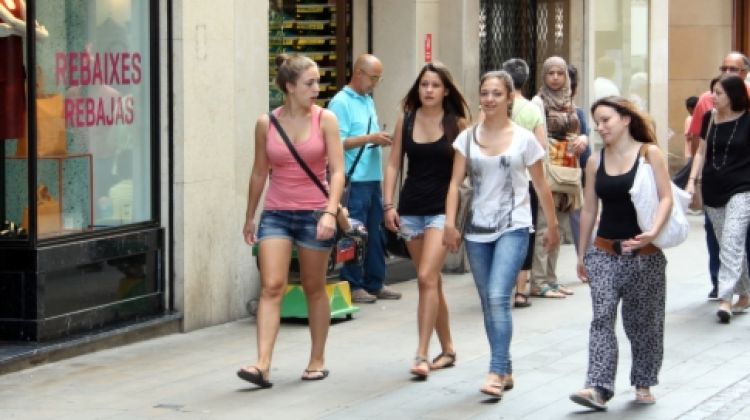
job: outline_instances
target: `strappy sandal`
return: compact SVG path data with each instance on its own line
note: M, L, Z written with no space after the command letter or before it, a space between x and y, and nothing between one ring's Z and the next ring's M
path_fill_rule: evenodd
M574 402L583 406L591 408L598 411L604 411L607 409L606 402L600 394L595 390L590 388L586 388L570 395L570 399Z
M529 300L529 295L527 295L523 293L517 292L514 297L514 302L513 306L517 308L523 308L528 307L532 305L530 301Z
M480 388L480 392L490 396L498 399L502 398L503 393L505 386L502 381L496 381L492 382L487 382Z
M540 289L531 292L531 296L535 297L550 298L561 299L566 297L565 293L560 292L549 286L544 286Z
M634 402L638 404L642 404L646 405L655 404L656 400L654 396L651 393L649 388L636 388L635 397Z
M432 361L430 365L430 370L435 370L447 368L454 366L456 361L456 352L442 352L436 356ZM443 363L437 363L442 359L446 361Z
M572 295L575 293L572 290L560 285L557 285L553 287L554 290L561 293L565 295Z
M430 364L428 360L423 357L417 356L414 360L414 364L410 370L411 374L420 379L425 379L428 377L430 370ZM422 368L423 365L426 368Z

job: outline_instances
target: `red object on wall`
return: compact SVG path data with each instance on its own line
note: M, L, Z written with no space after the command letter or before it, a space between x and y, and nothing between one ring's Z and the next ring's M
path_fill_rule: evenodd
M424 59L426 63L431 62L432 60L432 34L428 32L425 36L424 55Z

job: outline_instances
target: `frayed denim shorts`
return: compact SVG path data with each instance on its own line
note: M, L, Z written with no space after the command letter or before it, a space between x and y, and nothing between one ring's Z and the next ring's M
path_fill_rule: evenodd
M320 212L311 210L264 210L261 215L260 221L257 232L257 238L259 242L265 239L288 239L294 244L309 249L323 251L331 249L335 242L335 235L331 238L327 240L320 240L316 239L316 235L318 220Z
M442 230L444 229L445 219L445 214L438 214L440 215L416 216L410 215L400 216L400 230L399 235L407 241L421 237L424 235L426 229L431 228Z

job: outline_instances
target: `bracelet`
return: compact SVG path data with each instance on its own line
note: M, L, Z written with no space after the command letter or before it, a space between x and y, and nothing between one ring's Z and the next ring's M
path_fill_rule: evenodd
M328 214L334 217L335 218L338 216L335 213L325 210L321 212L324 214Z
M383 207L383 211L386 211L392 208L394 208L394 205L392 204L384 204Z

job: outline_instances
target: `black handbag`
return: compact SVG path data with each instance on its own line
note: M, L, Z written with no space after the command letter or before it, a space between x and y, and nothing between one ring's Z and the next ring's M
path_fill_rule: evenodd
M404 239L399 233L390 231L390 230L384 228L385 234L385 241L384 241L387 254L391 256L406 258L410 257L406 243Z
M383 223L382 229L385 233L384 243L386 254L391 256L405 258L411 258L405 240L400 233L390 231ZM409 126L413 123L413 113L406 113L404 117L404 121L402 129L402 136L401 165L399 173L399 192L403 186L404 159L405 153L405 149L403 146L403 140L408 133Z

